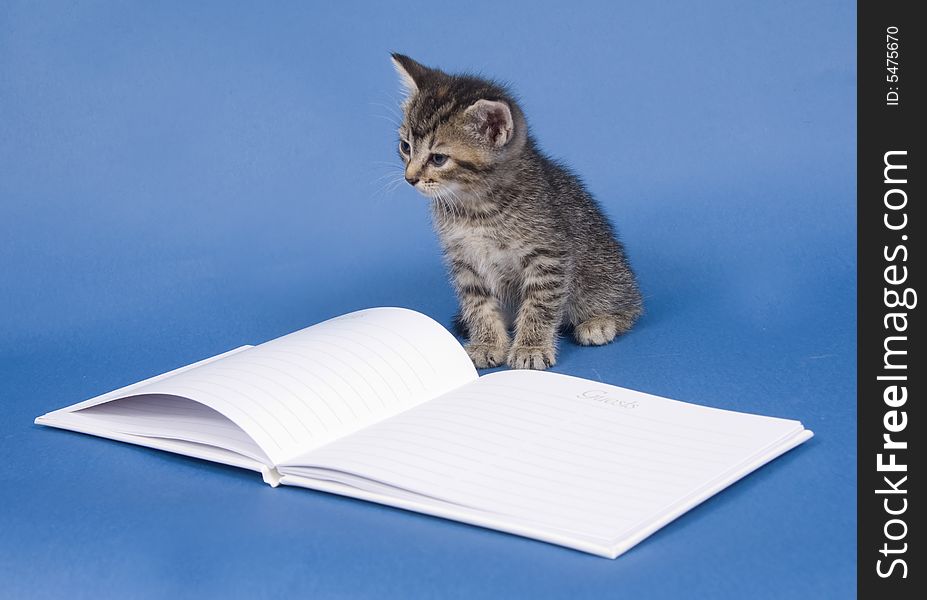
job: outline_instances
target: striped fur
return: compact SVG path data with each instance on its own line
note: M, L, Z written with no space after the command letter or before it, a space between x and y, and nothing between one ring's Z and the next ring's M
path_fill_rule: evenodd
M641 294L624 252L609 222L578 178L565 166L541 153L532 137L520 107L504 86L481 78L448 74L422 65L405 56L394 53L393 62L409 95L403 105L404 119L399 131L399 153L405 164L406 180L432 201L433 219L460 302L460 319L470 339L466 349L478 368L492 367L507 362L511 367L543 369L555 364L557 332L562 324L572 325L575 339L585 345L603 345L630 328L642 312Z

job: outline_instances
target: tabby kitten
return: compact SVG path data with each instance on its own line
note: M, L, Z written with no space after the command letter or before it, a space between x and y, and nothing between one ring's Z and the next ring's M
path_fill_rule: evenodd
M513 368L545 369L555 364L557 333L562 324L572 325L575 339L583 345L604 345L630 328L643 311L640 291L621 244L616 240L612 227L580 180L564 166L541 152L529 131L524 114L508 90L495 82L467 75L453 75L424 66L406 56L393 53L392 60L407 93L398 149L405 164L405 180L432 200L433 219L460 301L460 321L468 333L467 351L477 368L488 368L506 362ZM507 315L514 317L514 341L510 338Z

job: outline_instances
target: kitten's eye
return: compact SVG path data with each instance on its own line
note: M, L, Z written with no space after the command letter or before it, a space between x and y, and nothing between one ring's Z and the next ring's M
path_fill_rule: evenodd
M432 154L431 159L432 163L437 166L441 166L447 162L448 156L444 154Z
M400 151L404 154L409 154L411 150L411 146L410 145L407 141L401 139L400 144Z

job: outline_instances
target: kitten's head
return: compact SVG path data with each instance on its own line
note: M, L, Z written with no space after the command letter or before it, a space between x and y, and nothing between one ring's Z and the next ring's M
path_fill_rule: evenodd
M438 199L461 199L486 188L487 179L498 175L502 164L518 154L525 144L527 129L523 114L507 90L499 84L472 76L446 74L439 70L426 67L406 56L394 53L391 57L407 95L403 105L404 119L399 131L398 151L405 164L405 179L424 195Z

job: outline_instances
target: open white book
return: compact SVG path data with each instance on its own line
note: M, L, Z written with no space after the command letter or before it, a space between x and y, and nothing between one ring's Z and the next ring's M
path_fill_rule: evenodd
M550 372L506 371L479 377L466 353L451 334L427 316L407 309L379 308L351 313L256 346L245 346L36 418L36 423L105 437L258 471L270 485L287 484L325 491L500 530L614 558L711 495L813 436L797 421L708 408Z

